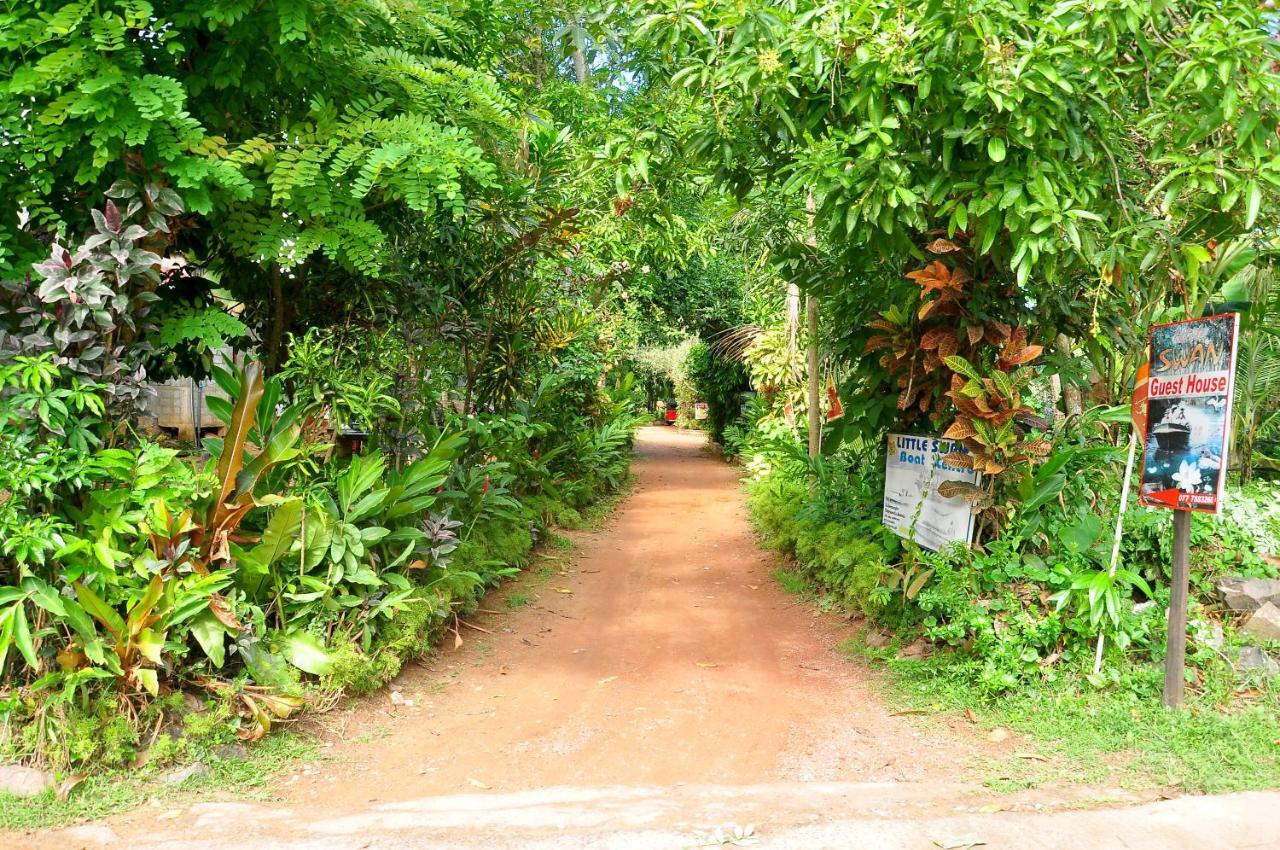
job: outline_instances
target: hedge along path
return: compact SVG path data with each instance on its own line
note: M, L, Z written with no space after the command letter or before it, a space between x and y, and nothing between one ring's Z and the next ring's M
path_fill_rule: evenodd
M278 779L279 803L201 803L175 811L143 810L89 828L37 837L54 846L206 847L527 846L543 831L564 839L561 827L596 834L625 827L673 829L692 838L727 821L760 823L760 830L860 812L912 816L979 810L995 796L975 781L991 758L1008 757L1014 741L997 746L960 723L951 728L893 714L877 696L871 672L837 653L837 645L857 629L782 591L772 574L779 559L757 545L739 483L740 470L706 454L702 435L657 426L641 430L634 467L638 485L604 529L576 534L572 564L539 577L537 566L490 596L462 629L462 647L445 646L423 665L411 666L387 690L318 721L330 757ZM510 611L503 602L515 593L534 600Z

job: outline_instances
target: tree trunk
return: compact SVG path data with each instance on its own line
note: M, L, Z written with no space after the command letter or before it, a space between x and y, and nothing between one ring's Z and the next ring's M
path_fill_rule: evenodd
M589 75L584 53L580 46L575 48L573 55L573 59L576 76L578 83L585 88L589 82ZM577 31L575 34L575 43L581 44L581 37L582 25L580 20L575 22Z
M284 290L282 277L279 267L275 262L269 265L270 291L270 320L265 349L266 375L276 374L282 364L282 353L285 318Z

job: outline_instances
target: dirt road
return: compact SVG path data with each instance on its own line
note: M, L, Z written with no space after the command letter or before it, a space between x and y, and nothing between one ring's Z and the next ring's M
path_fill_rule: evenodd
M771 575L778 561L755 543L734 468L704 455L699 435L651 427L639 437L636 490L603 530L577 535L571 566L551 550L524 578L494 595L463 633L465 643L407 671L388 691L324 721L328 758L285 779L280 803L200 803L159 822L154 809L33 839L35 846L183 848L674 848L710 846L753 823L743 842L781 848L925 848L972 835L992 847L1264 847L1273 834L1250 830L1248 813L1274 810L1280 795L1261 794L1173 801L1123 809L1073 811L1086 801L1143 802L1115 790L1078 788L998 798L974 780L993 745L973 734L892 715L875 694L869 671L835 652L850 628L782 592Z

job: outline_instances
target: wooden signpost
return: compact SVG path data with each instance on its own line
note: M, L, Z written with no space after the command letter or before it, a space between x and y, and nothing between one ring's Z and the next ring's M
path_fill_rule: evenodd
M1144 438L1140 503L1173 510L1174 537L1163 700L1167 707L1179 706L1183 698L1189 574L1191 512L1220 513L1225 495L1238 325L1238 314L1230 313L1152 327L1146 379L1135 386L1134 420Z

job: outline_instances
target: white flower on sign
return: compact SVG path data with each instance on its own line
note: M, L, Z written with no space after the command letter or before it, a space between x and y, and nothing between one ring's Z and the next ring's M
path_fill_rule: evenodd
M1202 482L1202 477L1198 465L1194 462L1183 461L1180 465L1179 472L1174 474L1173 479L1180 490L1189 493L1195 492Z

